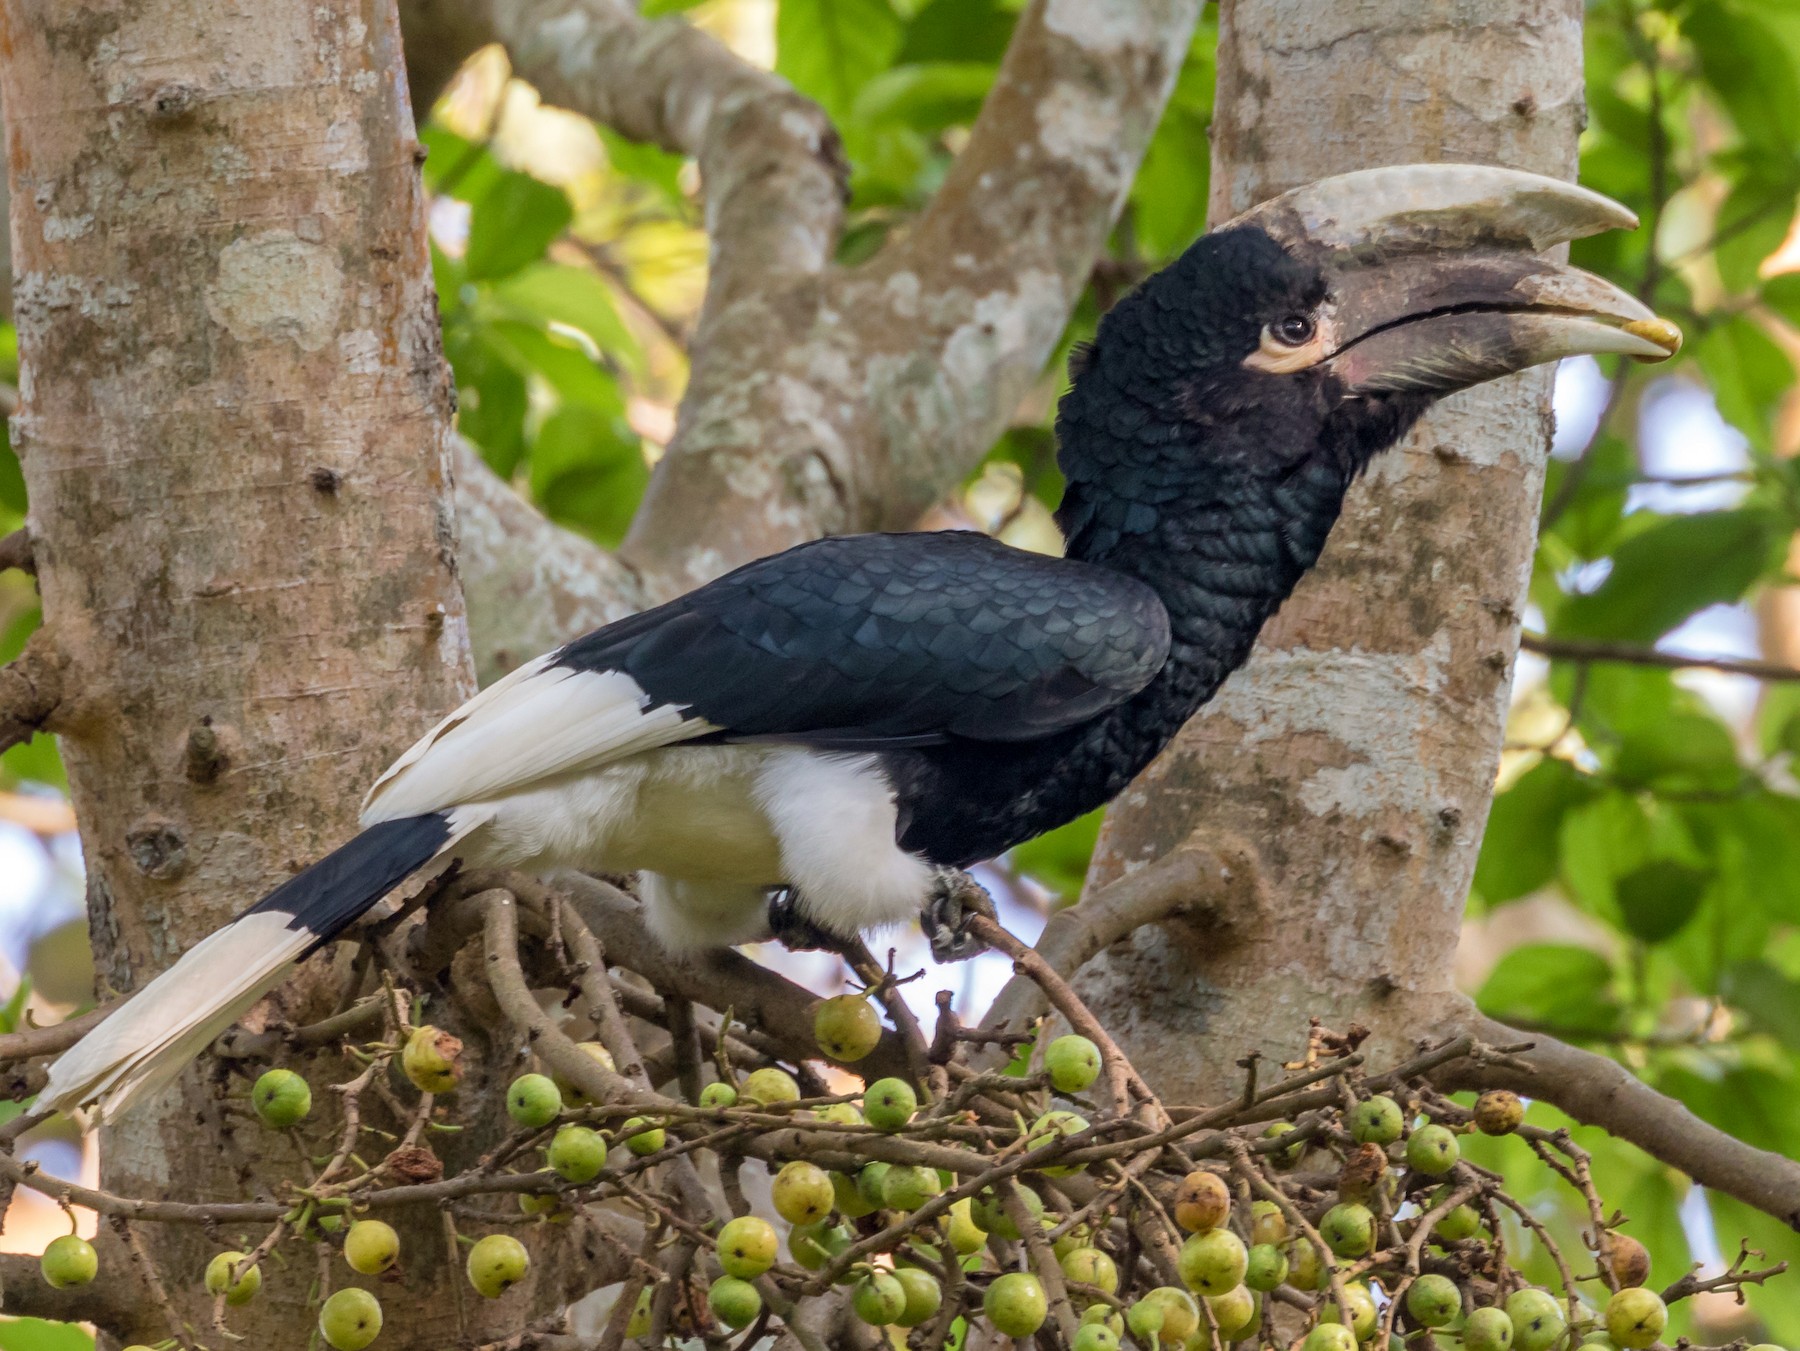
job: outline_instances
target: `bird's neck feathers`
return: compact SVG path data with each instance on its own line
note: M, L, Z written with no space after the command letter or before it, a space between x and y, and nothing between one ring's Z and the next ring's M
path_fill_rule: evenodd
M1069 485L1057 514L1071 557L1129 574L1156 589L1170 615L1173 646L1167 677L1147 693L1179 725L1245 660L1260 629L1317 560L1352 482L1376 454L1397 442L1429 403L1415 396L1341 406L1323 381L1261 380L1235 366L1216 378L1169 376L1155 370L1158 345L1141 337L1137 344L1104 343L1084 363L1058 412L1059 458Z

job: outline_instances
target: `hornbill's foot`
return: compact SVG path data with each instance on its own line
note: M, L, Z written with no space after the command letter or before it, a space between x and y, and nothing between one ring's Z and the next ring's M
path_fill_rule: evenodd
M968 920L976 914L997 921L997 914L991 898L984 888L961 869L941 868L936 871L932 890L922 913L921 921L935 961L945 963L966 960L986 950L986 945L969 930Z
M842 937L817 924L800 910L798 894L791 888L783 887L774 892L769 901L768 916L772 937L791 951L825 951L843 954L845 941Z

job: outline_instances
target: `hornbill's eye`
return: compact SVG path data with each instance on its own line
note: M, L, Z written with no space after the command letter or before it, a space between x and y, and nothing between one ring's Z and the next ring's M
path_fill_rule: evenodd
M1303 346L1311 340L1315 332L1315 322L1309 315L1291 314L1269 325L1269 334L1282 345L1293 347Z

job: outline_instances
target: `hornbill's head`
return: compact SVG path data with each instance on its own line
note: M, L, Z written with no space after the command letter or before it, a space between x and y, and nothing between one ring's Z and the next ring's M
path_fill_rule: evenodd
M1212 474L1236 463L1253 474L1287 472L1298 460L1330 458L1353 474L1373 453L1393 443L1428 403L1452 392L1573 353L1617 353L1645 360L1665 360L1679 348L1680 332L1609 282L1541 255L1575 237L1636 224L1629 210L1587 189L1537 175L1477 165L1408 165L1360 171L1324 179L1266 202L1198 240L1182 257L1123 300L1106 316L1061 412L1066 467L1075 481L1134 467L1156 498L1199 459Z

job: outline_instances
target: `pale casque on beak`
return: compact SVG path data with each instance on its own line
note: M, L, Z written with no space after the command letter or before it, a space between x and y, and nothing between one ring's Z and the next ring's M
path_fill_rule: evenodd
M1680 348L1681 332L1632 296L1597 276L1538 255L1557 244L1607 229L1636 227L1633 213L1600 194L1552 178L1490 166L1449 164L1396 166L1352 172L1313 182L1255 207L1226 226L1257 226L1281 242L1292 255L1314 262L1328 278L1328 297L1305 347L1283 348L1278 334L1246 363L1276 373L1323 364L1352 393L1394 391L1445 393L1569 355L1615 353L1647 361L1667 360Z

